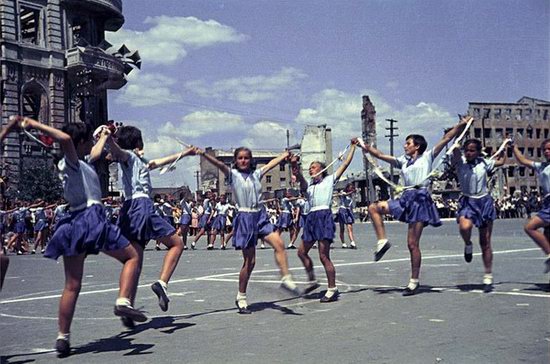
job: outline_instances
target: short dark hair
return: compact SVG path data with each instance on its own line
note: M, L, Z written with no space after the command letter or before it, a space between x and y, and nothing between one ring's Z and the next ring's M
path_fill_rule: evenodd
M546 144L550 143L550 139L546 139L542 141L541 146L541 151L543 151L546 145Z
M470 144L474 144L477 152L481 152L482 148L482 144L480 140L476 139L469 139L467 140L466 140L463 146L463 150L464 149Z
M63 126L62 131L70 136L75 147L81 142L85 142L92 139L92 134L93 132L91 126L88 124L79 122L77 123L70 123Z
M233 163L236 164L237 157L240 152L244 151L248 153L250 157L251 160L250 165L250 170L254 170L256 167L256 165L253 159L252 150L246 147L239 147L235 149L234 154L234 159Z
M320 165L322 171L323 170L324 170L321 175L322 175L323 179L324 178L328 175L328 171L324 168L326 168L326 164L320 161L314 161L309 165L316 163Z
M424 137L424 136L416 134L411 134L406 137L406 140L411 139L413 140L414 145L419 147L419 154L423 154L426 151L428 144Z
M131 150L138 148L139 144L143 144L143 140L141 130L133 126L121 126L117 131L116 135L117 137L117 143L122 149Z

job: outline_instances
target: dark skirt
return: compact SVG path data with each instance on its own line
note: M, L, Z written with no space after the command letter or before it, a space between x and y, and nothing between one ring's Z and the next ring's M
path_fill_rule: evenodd
M481 198L471 198L467 196L461 196L459 200L459 209L457 213L457 224L461 216L472 221L473 224L478 228L485 228L488 222L493 222L496 218L496 213L493 198L488 195Z
M388 203L390 214L395 218L402 222L409 223L423 222L425 226L429 225L437 227L442 225L439 215L435 206L427 189L415 189L407 190L397 199L389 200Z
M211 229L214 230L220 231L224 231L225 230L226 220L226 215L220 214L214 218Z
M234 233L232 243L236 250L253 247L257 245L257 240L271 234L274 230L274 226L270 223L265 209L262 209L257 212L238 212L233 221L233 231Z
M542 208L541 210L537 212L537 216L547 223L550 223L550 196L544 199Z
M164 220L172 226L174 227L175 225L173 216L163 216Z
M329 209L323 209L325 210L310 211L307 216L304 225L302 239L307 242L311 242L323 240L331 243L334 239L336 229L331 210Z
M293 224L292 217L291 213L287 212L282 212L280 215L276 225L278 229L285 229L291 227Z
M342 224L354 224L354 218L352 210L350 208L340 207L336 216L337 216L337 221Z
M203 214L200 219L199 224L199 228L203 229L207 231L211 230L212 225L212 221L208 222L209 218L210 218L210 214Z
M48 243L44 256L52 259L56 259L60 256L76 256L82 254L97 254L101 251L112 251L125 248L129 243L117 226L109 223L106 218L103 206L96 204L82 210L72 212L59 221L56 227L55 233Z
M39 220L34 226L34 231L36 232L45 230L48 226L47 221L43 220Z
M300 214L299 217L299 219L298 224L299 228L303 228L304 224L305 226L305 220L306 222L307 215Z
M26 225L25 221L20 221L22 222L16 222L14 226L14 232L19 234L27 232L26 231Z
M152 240L173 235L176 229L160 216L156 213L152 201L146 197L141 197L134 199L126 200L121 209L117 223L123 235L131 241L136 242L144 248L150 239Z
M180 225L184 225L189 226L191 222L191 215L187 214L182 214L180 218Z

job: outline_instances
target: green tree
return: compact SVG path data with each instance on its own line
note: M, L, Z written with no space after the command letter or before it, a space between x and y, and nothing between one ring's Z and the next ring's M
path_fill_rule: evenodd
M25 158L22 164L22 169L18 186L18 191L17 196L13 196L25 201L33 201L37 199L41 199L49 203L54 202L63 196L62 184L57 171L51 159L29 158Z

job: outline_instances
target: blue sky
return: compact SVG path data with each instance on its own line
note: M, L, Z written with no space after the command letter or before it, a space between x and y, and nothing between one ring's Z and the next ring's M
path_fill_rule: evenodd
M155 157L178 151L173 136L202 147L228 148L245 145L256 149L286 147L286 129L291 131L291 143L300 141L304 125L326 123L333 129L335 152L345 147L351 137L360 135L361 95L369 95L377 108L378 146L387 150L387 139L383 138L386 118L397 118L400 137L412 132L424 133L432 146L445 128L456 122L456 114L467 112L468 102L516 102L522 95L549 100L550 4L547 0L489 1L394 1L339 1L317 0L282 1L124 0L123 4L126 21L121 31L108 34L107 39L115 45L124 44L140 52L143 62L142 71L131 73L124 89L109 92L109 117L142 128L146 137L146 154ZM195 188L193 172L198 169L197 157L182 161L176 171L162 176L154 175L154 185L160 187L187 184ZM358 170L362 167L358 153L350 170ZM401 152L401 137L396 150Z

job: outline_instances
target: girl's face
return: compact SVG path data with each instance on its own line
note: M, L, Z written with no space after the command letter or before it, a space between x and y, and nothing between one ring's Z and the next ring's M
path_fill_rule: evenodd
M241 150L237 155L236 160L236 165L238 170L242 171L246 171L250 169L251 161L251 156L249 152L245 150Z
M312 162L314 163L311 163L308 171L310 176L313 176L319 173L322 169L320 163Z
M414 144L414 140L412 138L408 138L410 139L407 139L404 145L404 150L406 155L408 156L412 156L418 151L419 147L419 146Z
M543 152L542 150L544 157L548 160L546 161L550 161L550 142L548 143L546 143L543 148Z
M471 144L466 145L464 149L464 155L467 161L471 161L479 157L479 153L474 143L469 143Z

